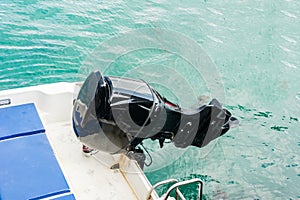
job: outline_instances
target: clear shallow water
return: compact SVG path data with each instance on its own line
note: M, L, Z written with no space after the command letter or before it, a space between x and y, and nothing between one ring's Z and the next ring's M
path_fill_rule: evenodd
M200 45L213 62L219 76L224 94L222 101L231 112L241 120L240 128L231 131L223 137L202 149L190 148L182 150L167 146L166 150L156 150L152 144L154 164L145 171L152 183L169 178L188 179L194 177L202 178L205 182L205 198L210 199L300 199L300 169L300 61L300 2L295 0L261 1L195 1L191 2L173 1L150 1L146 2L134 1L127 2L119 1L112 2L84 1L45 1L31 0L23 2L0 0L0 90L61 81L73 81L82 80L83 66L99 46L115 36L129 31L147 28L165 29L180 33ZM116 49L110 49L110 54L118 56L107 69L108 74L148 78L166 96L186 106L192 105L197 95L203 94L207 95L214 94L213 88L208 88L204 79L193 76L191 64L178 55L159 49L140 49L119 56L120 49L132 43L128 41ZM199 85L194 95L183 93L179 95L174 92L178 85L172 76L158 76L171 69L185 77L192 77L184 84L192 88ZM186 53L192 47L190 43L181 44ZM185 192L194 195L189 188L185 188ZM183 86L179 91L185 91Z

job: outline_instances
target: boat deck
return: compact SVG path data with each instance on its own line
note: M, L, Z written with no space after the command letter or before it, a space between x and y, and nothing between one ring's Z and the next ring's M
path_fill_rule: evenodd
M112 155L100 152L92 156L88 157L82 153L82 145L77 139L73 131L71 123L72 103L79 86L74 83L57 83L53 84L15 89L12 90L0 91L0 100L7 99L11 101L10 105L1 105L0 109L23 104L33 103L44 127L46 137L50 144L53 153L67 183L66 187L70 189L60 193L55 193L47 199L127 199L145 199L151 186L144 174L135 161L130 160L121 155ZM39 174L35 174L35 176L24 178L31 179L41 179L44 177ZM116 163L120 163L120 169L113 170L109 168ZM9 159L9 151L8 155L0 154L0 160ZM0 199L5 200L4 195L6 191L1 191ZM18 190L22 190L22 185L18 185L21 187L12 189L17 193ZM157 197L155 191L152 196L155 200ZM35 151L40 151L37 147ZM7 184L2 182L0 184Z

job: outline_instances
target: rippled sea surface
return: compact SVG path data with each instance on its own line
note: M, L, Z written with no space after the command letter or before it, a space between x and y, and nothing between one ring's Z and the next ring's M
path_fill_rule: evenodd
M206 199L300 199L300 18L300 2L296 0L259 0L219 1L215 0L193 1L170 1L160 0L144 1L74 1L36 0L16 1L0 0L0 90L63 81L69 82L82 80L90 68L104 69L101 63L106 59L105 73L146 79L165 96L185 106L190 106L194 100L191 96L219 94L218 89L210 86L205 77L197 76L186 57L202 59L203 55L194 49L196 43L204 51L211 61L218 76L215 81L221 86L221 101L232 113L240 119L240 126L202 149L192 147L185 149L176 149L169 145L164 149L160 149L154 144L149 144L149 150L153 158L153 164L145 169L147 177L153 183L169 178L184 180L192 178L201 178L204 182L204 194ZM155 47L150 48L142 41L149 41L149 34L138 30L149 30L163 47L159 48ZM200 75L215 77L208 66L195 66L205 70ZM192 199L196 194L193 187L184 187L184 192ZM105 44L113 46L103 54L101 49ZM126 40L128 32L134 32L133 38ZM193 95L182 87L187 86L194 91ZM168 51L165 47L171 42L174 46ZM180 51L177 55L173 50L178 47ZM170 32L169 39L163 37ZM127 48L134 43L134 49ZM159 192L165 191L162 187Z

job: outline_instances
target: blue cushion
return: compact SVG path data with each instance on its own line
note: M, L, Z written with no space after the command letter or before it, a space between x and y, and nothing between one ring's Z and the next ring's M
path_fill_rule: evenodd
M30 135L38 133L45 132L45 130L37 112L37 111L33 103L28 103L30 104L25 104L21 105L8 107L4 108L0 108L0 141L3 140L11 138L16 137L27 135Z
M63 193L70 192L70 190L58 163L55 157L45 133L41 133L28 136L18 137L0 141L0 200L11 200L38 199L41 197L48 197Z

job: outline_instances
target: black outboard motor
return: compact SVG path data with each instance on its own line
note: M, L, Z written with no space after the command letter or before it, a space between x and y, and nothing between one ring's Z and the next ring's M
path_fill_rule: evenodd
M137 147L145 139L158 140L162 148L165 140L168 139L172 141L176 147L184 148L188 146L195 146L200 148L206 145L211 141L226 133L232 127L238 125L238 120L230 115L232 114L220 105L220 104L215 98L207 105L202 106L196 109L183 109L163 97L155 90L144 81L131 79L107 76L103 77L99 71L95 71L90 74L83 84L77 98L74 103L73 116L73 125L75 133L82 143L92 148L111 153L117 153L134 151Z

